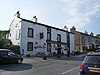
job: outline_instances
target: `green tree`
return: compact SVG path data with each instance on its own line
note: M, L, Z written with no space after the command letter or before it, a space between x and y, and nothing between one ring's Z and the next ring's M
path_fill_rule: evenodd
M9 49L18 54L20 54L20 46L18 45L13 45L9 47Z
M100 38L100 34L97 34L96 37Z
M5 49L9 48L9 47L11 44L10 40L4 39L0 39L0 48L2 49L6 48ZM9 43L9 44L8 45L8 43Z
M0 30L0 39L6 39L6 36L9 32L9 30L3 31Z

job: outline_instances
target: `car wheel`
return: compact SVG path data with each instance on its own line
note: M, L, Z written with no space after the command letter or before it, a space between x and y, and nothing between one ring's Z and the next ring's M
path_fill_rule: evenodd
M20 64L22 63L21 59L18 59L17 63Z

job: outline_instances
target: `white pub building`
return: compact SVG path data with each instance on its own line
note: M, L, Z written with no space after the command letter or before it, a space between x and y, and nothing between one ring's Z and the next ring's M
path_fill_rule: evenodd
M37 22L37 20L36 16L34 17L35 21L23 19L24 18L20 18L20 15L17 14L13 20L10 25L10 29L9 27L10 30L9 37L12 42L13 45L18 45L20 46L20 50L21 54L28 55L37 55L42 53L47 54L45 55L51 54L55 52L56 53L60 53L64 52L62 53L67 54L67 51L70 51L71 54L74 50L74 34L70 32L69 32L66 30L62 29L47 25L40 23Z

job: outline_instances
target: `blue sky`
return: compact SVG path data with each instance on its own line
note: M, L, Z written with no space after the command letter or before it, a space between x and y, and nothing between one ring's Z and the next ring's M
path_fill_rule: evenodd
M73 25L74 26L76 27L78 31L85 32L85 30L89 32L87 33L94 32L92 33L96 34L100 33L100 0L0 0L0 30L8 30L9 28L9 26L14 17L14 15L19 9L22 18L28 19L31 20L34 15L36 15L38 19L38 22L46 24L63 29L64 26L67 26L70 31L70 29Z

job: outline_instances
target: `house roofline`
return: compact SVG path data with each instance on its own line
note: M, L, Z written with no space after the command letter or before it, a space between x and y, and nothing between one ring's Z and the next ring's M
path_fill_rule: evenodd
M98 37L87 34L77 31L78 33L89 36L96 38L100 39L100 38L98 38Z
M40 26L50 27L54 29L63 31L68 33L75 34L73 33L68 31L55 27L48 25L36 22L33 22L33 21L21 18L18 19L22 19L20 20L30 22L32 23L42 25Z

